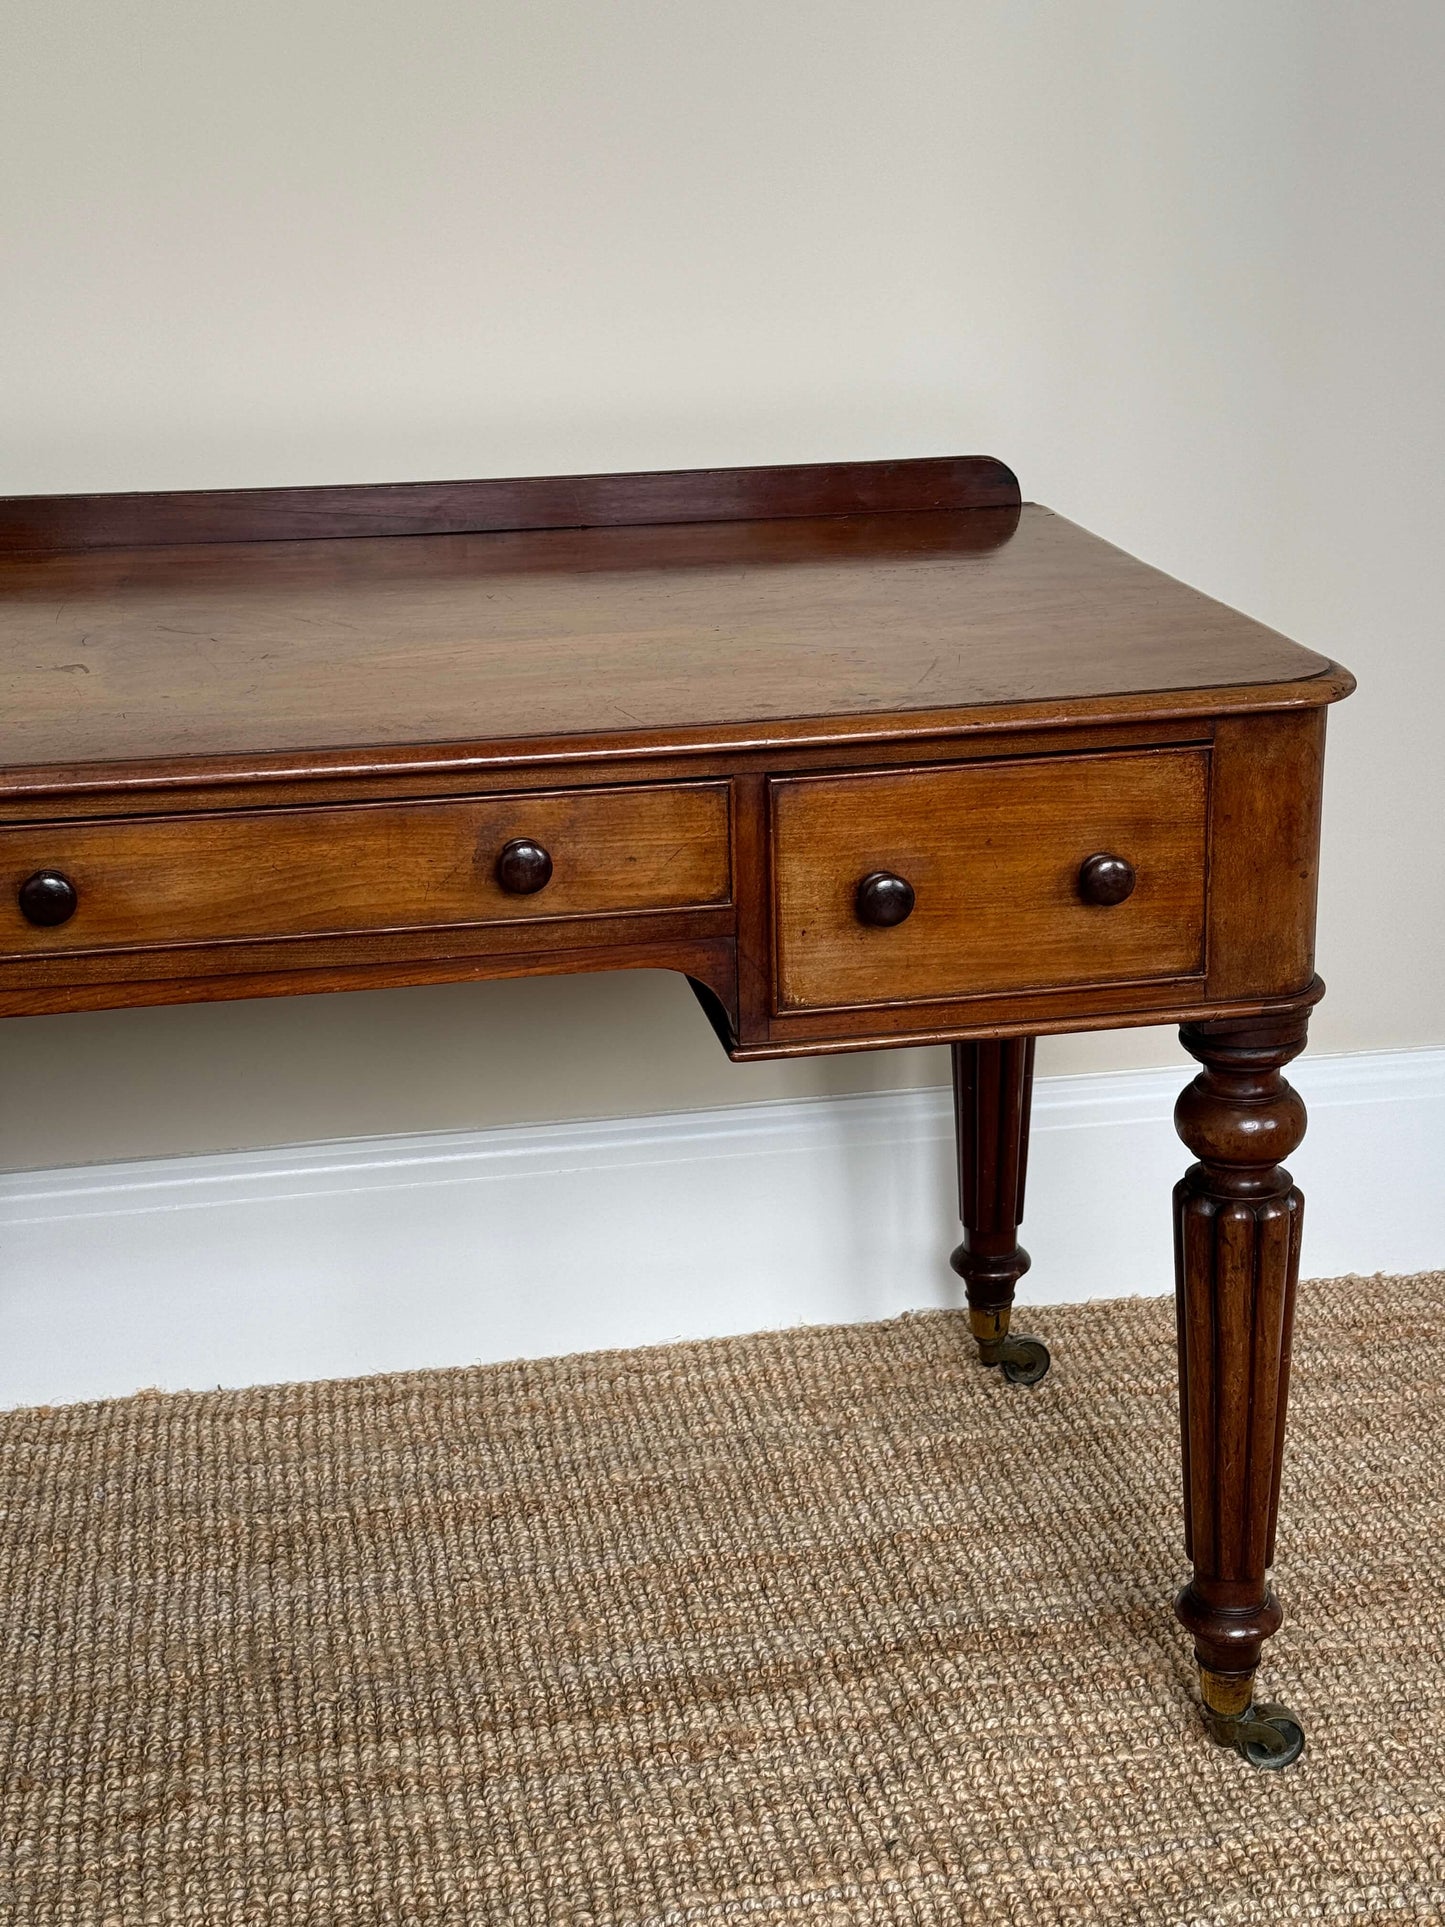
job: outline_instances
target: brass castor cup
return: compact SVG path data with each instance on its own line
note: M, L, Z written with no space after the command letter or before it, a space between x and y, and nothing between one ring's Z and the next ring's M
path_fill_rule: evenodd
M1253 1766L1262 1770L1278 1770L1293 1764L1304 1750L1305 1734L1299 1718L1280 1703L1252 1701L1253 1675L1226 1675L1199 1668L1204 1717L1209 1734L1218 1743L1232 1748Z
M980 1361L987 1367L998 1367L1009 1382L1020 1385L1036 1385L1048 1374L1052 1357L1043 1342L1031 1336L1010 1333L1010 1308L989 1310L970 1309L970 1325L978 1346Z

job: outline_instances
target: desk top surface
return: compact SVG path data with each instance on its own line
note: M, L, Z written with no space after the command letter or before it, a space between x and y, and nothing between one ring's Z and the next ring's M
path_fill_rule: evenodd
M0 557L0 768L19 789L25 773L191 765L227 772L509 758L511 753L716 747L866 733L875 738L1030 721L1265 706L1288 684L1290 701L1325 701L1348 690L1349 677L1321 656L1143 564L1042 508L1004 506L653 525L109 549Z

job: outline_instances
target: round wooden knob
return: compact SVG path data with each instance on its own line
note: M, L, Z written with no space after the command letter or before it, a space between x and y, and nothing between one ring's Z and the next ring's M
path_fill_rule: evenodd
M78 894L72 882L60 872L46 870L34 873L21 884L18 893L19 906L23 915L33 925L51 927L65 923L74 915L78 905Z
M1130 896L1136 885L1136 871L1127 859L1108 853L1097 853L1087 858L1081 866L1078 878L1078 888L1081 898L1086 902L1102 906L1111 906L1122 902Z
M525 838L509 840L497 859L495 874L500 887L508 893L525 895L537 893L546 886L553 874L553 864L550 854L541 844Z
M886 871L870 873L858 883L855 894L856 914L861 922L872 927L886 928L901 924L913 911L916 899L914 889L905 878Z

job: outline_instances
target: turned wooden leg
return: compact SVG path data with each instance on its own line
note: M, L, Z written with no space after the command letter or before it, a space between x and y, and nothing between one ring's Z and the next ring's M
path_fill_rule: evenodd
M1279 1627L1283 1615L1266 1577L1273 1558L1303 1200L1280 1161L1298 1146L1307 1125L1303 1103L1281 1070L1305 1045L1307 1018L1291 1017L1185 1025L1180 1040L1204 1067L1180 1097L1175 1114L1179 1134L1198 1159L1175 1189L1176 1265L1186 1537L1194 1577L1175 1602L1179 1619L1194 1638L1205 1717L1213 1736L1261 1767L1288 1766L1304 1748L1303 1728L1285 1707L1254 1702L1254 1678L1264 1641Z
M971 1325L983 1364L1000 1367L1011 1383L1035 1384L1046 1375L1051 1360L1042 1341L1009 1331L1016 1280L1028 1269L1031 1259L1016 1239L1024 1201L1035 1043L1032 1037L953 1044L952 1051L960 1210L965 1239L951 1255L951 1265L965 1282Z

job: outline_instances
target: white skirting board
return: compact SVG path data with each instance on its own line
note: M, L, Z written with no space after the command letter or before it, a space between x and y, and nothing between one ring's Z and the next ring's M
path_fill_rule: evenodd
M644 1344L797 1324L867 1319L960 1301L946 1256L957 1239L949 1093L931 1089L598 1122L383 1139L17 1174L0 1179L0 1405L55 1403L162 1388L261 1383ZM1036 1088L1025 1241L1034 1258L1021 1303L1165 1292L1171 1287L1170 1187L1188 1159L1171 1126L1173 1100L1192 1067L1041 1080ZM1311 1107L1310 1134L1289 1164L1306 1192L1305 1269L1311 1276L1445 1268L1445 1049L1305 1058L1290 1072Z

